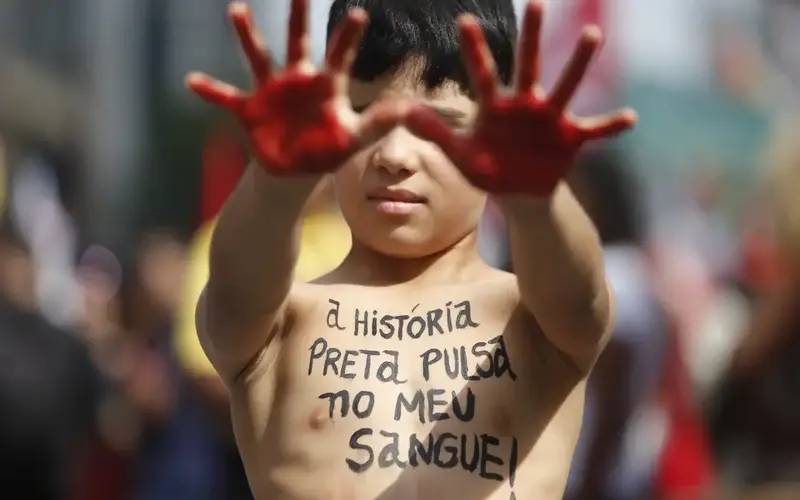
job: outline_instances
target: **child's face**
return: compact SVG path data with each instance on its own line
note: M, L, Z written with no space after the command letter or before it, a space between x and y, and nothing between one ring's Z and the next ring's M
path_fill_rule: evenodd
M486 201L486 195L468 182L437 145L414 136L404 127L397 127L380 141L359 151L349 159L335 175L336 194L343 213L356 240L378 252L399 257L412 258L430 255L444 250L475 230ZM391 98L411 98L437 109L454 128L469 128L477 113L477 105L451 81L432 91L425 89L412 65L405 65L409 69L368 82L352 81L350 94L354 108L359 110L380 99Z

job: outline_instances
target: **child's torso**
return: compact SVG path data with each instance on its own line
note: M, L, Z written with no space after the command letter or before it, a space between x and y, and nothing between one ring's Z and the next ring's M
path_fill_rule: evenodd
M478 499L541 498L560 498L580 425L583 385L563 357L547 342L533 320L519 306L515 282L507 274L479 284L455 285L408 293L388 288L369 288L346 285L307 286L303 305L263 354L252 371L232 390L234 426L251 485L257 498L352 499Z

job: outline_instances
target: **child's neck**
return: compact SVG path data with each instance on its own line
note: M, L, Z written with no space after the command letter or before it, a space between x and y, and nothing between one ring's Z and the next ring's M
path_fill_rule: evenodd
M470 281L484 276L489 267L479 256L476 230L441 252L418 258L404 258L390 256L376 251L354 240L352 248L350 252L336 274L352 283L370 286L387 286L405 284L424 285L448 284L463 281Z

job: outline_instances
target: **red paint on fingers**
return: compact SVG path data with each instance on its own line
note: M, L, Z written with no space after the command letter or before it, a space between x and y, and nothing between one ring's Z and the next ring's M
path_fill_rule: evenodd
M306 58L308 38L306 28L308 21L308 0L292 0L289 28L288 68L279 74L271 75L270 61L254 29L249 9L243 2L232 3L229 13L259 83L252 95L246 95L238 89L199 73L193 73L187 77L187 86L203 98L236 113L248 135L253 153L265 170L274 175L286 176L330 172L339 167L356 149L361 143L354 135L354 124L349 123L347 129L340 120L341 85L336 84L341 74L334 71L314 72L297 66ZM337 69L344 70L348 65L366 21L366 13L362 10L354 10L349 14L346 25L342 27L333 57ZM370 128L377 130L391 126L401 118L383 110L371 122L356 124L357 132L366 134Z
M257 93L247 102L242 118L243 124L248 131L254 151L267 169L278 175L289 175L300 172L315 173L334 170L351 152L355 143L351 133L343 127L339 121L333 102L335 96L332 78L325 74L309 75L294 71L289 71L280 77L271 80L259 88Z
M538 81L539 67L539 49L540 43L543 12L543 6L540 0L531 0L527 5L517 62L517 86L519 92L531 92L533 85Z
M257 82L262 82L269 77L271 69L271 62L260 41L253 26L251 13L249 7L245 4L241 2L235 2L230 5L228 12L237 33L243 50L249 62Z
M596 26L585 29L577 48L550 99L546 100L535 91L538 74L538 57L543 6L540 0L532 0L528 5L521 44L516 77L519 91L514 97L498 96L496 69L479 24L473 16L465 15L459 20L463 41L463 54L480 99L481 108L473 131L467 136L454 133L434 111L421 105L415 106L406 119L407 127L418 136L438 144L469 180L477 187L495 194L524 194L540 197L550 196L572 167L579 149L586 140L607 137L631 128L636 122L635 112L627 111L609 116L577 121L565 112L565 108L576 92L602 39L602 35Z
M566 117L554 113L544 105L533 100L520 98L502 101L485 112L482 123L471 139L472 152L468 157L473 159L464 169L467 176L477 186L489 192L500 194L522 193L545 197L552 192L571 166L580 141L578 130Z
M567 106L577 90L587 71L593 57L602 42L602 33L599 27L595 26L589 26L585 28L577 47L561 78L554 91L550 100L553 107L560 110L564 110Z
M331 49L328 55L328 66L331 71L348 73L353 60L356 54L361 37L368 22L368 17L366 12L362 9L352 9L349 13L343 25L339 26L332 38Z
M247 99L240 90L228 84L216 80L202 73L193 72L187 75L185 82L187 87L200 97L209 102L225 108L232 112L239 114L244 106Z
M460 155L458 138L453 131L435 111L428 107L423 105L414 105L410 111L406 119L406 125L411 132L424 139L438 144L448 156L452 159Z
M614 114L604 117L587 120L588 123L581 127L581 132L583 140L594 140L612 137L628 130L634 127L638 121L638 115L633 109L627 109Z
M479 97L484 102L490 102L496 96L497 80L495 63L489 50L482 30L476 18L471 15L463 15L459 21L462 38L463 55Z
M289 24L289 32L287 62L289 66L297 64L305 59L307 53L308 35L307 37L308 15L308 0L292 0Z

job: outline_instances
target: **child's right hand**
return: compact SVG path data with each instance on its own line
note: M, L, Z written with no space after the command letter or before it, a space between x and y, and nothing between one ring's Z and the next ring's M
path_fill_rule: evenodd
M357 149L381 137L402 120L402 104L386 102L378 103L361 115L354 112L347 94L350 70L368 19L365 11L354 8L332 38L325 69L318 72L308 60L308 37L307 32L308 0L292 0L290 21L287 66L283 72L273 74L271 61L252 25L252 19L248 6L241 2L231 3L229 13L255 77L256 89L250 96L230 85L217 81L202 73L192 73L187 76L187 86L201 97L234 113L246 129L255 156L269 173L280 176L327 173L335 170Z

